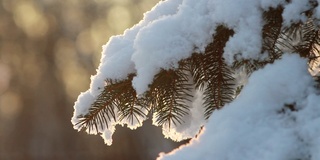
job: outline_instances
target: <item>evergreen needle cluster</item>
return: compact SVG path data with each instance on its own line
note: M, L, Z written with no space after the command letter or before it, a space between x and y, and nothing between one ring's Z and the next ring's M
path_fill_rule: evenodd
M282 17L283 9L281 6L277 8L272 8L263 13L264 25L262 31L262 44L261 53L266 55L264 59L258 60L250 60L240 59L236 61L231 65L226 63L223 57L224 49L229 39L234 34L233 30L222 24L217 27L211 42L207 46L204 53L195 53L187 59L181 60L177 68L167 70L163 69L154 77L153 82L149 87L148 91L142 95L137 95L135 90L132 86L131 81L135 75L131 74L124 80L117 80L107 79L105 87L100 95L91 106L88 113L85 115L78 116L80 128L87 129L90 131L103 129L109 126L108 122L113 121L129 120L132 123L139 122L140 117L147 117L145 110L153 112L156 116L156 120L159 125L168 125L170 127L179 123L183 123L183 116L189 114L190 110L190 104L194 96L194 90L201 90L204 95L203 106L205 109L205 117L208 119L213 111L222 107L233 100L239 92L239 87L234 74L243 66L248 74L279 58L286 52L296 53L303 57L309 59L310 71L319 67L319 49L320 41L318 23L313 17L313 10L317 5L315 2L314 6L304 12L308 18L305 22L301 21L288 26L284 26ZM319 83L320 77L315 77Z

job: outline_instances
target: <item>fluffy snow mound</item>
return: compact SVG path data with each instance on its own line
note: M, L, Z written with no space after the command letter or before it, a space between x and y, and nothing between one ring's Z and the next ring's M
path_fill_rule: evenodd
M296 160L300 159L309 160L320 160L320 96L315 93L313 80L307 70L306 60L300 58L296 55L285 55L282 60L277 61L252 74L247 84L237 99L222 109L213 113L201 134L198 138L194 139L188 144L168 154L160 154L159 160L229 160ZM293 105L295 109L292 110Z

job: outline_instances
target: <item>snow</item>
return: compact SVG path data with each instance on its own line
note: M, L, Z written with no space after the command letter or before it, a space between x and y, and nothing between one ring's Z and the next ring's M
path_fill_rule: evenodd
M303 13L301 12L308 10L310 7L309 1L303 0L292 0L292 2L291 3L286 5L282 15L284 19L283 25L288 26L293 23L296 23L300 21L305 22L307 19L306 15L302 14L299 13ZM294 15L296 16L293 16Z
M193 52L203 52L207 44L211 42L217 26L223 25L231 29L235 32L226 44L223 57L230 64L236 59L262 59L265 55L261 55L261 31L263 23L262 13L270 8L275 8L281 5L284 9L283 16L285 26L300 20L305 20L305 16L300 13L310 7L308 0L292 0L291 4L283 0L172 0L160 1L151 11L145 13L143 20L131 28L127 29L122 35L114 36L102 47L102 55L96 75L91 77L90 89L80 94L74 105L74 114L71 121L77 131L81 130L80 126L76 125L79 121L79 116L87 114L91 105L102 91L106 84L105 79L124 80L129 74L135 73L132 84L138 95L142 95L148 89L148 85L152 83L154 76L162 69L176 68L180 60L190 57ZM251 83L238 99L223 110L213 113L217 115L222 114L231 108L240 108L234 105L251 108L250 113L265 116L283 104L301 100L307 96L307 92L303 97L299 97L297 89L302 89L310 77L305 75L305 79L298 78L302 81L295 81L295 85L287 84L288 79L284 79L298 74L302 75L301 70L295 71L283 65L288 70L281 70L282 74L276 75L284 78L270 79L276 83L280 83L279 88L269 88L269 81L252 77ZM180 140L193 137L198 133L200 127L206 122L202 116L203 111L201 93L194 91L199 96L190 104L191 114L184 117L185 123L170 128L163 126L164 135L175 140ZM115 125L126 125L130 128L135 128L141 126L146 117L140 117L132 124L127 118L120 122L118 114L115 121L111 121L108 128L99 128L91 133L96 134L101 133L106 143L110 145L112 141ZM238 122L233 122L234 118L227 120L219 125L229 125L236 128L223 128L226 135L221 135L221 141L230 134L229 131L238 128L237 125L245 125L241 119L244 118L253 125L257 123L245 117L241 117L242 112L237 109L229 112L235 118L239 117ZM275 122L283 117L273 116L274 120L264 119L265 123L269 123L278 131L270 141L277 139L281 135L289 134L283 141L295 140L295 136L280 129L282 125ZM242 133L255 137L258 143L262 143L267 148L273 146L254 134L247 134L247 130ZM266 76L277 74L270 67L266 67ZM271 129L266 126L257 132L266 133ZM258 99L262 100L253 107L247 106ZM208 125L214 122L220 116L213 116ZM249 148L251 141L245 142L239 141ZM284 58L286 62L291 64L291 60L296 58ZM234 148L233 152L242 152L240 148ZM221 144L219 150L230 143ZM212 132L208 127L205 133ZM317 8L316 17L320 15ZM263 82L257 82L253 79L258 79ZM296 59L297 64L303 62ZM240 132L238 136L244 136ZM276 66L283 63L278 62ZM260 91L271 91L266 93ZM267 113L262 113L265 109ZM233 142L232 138L228 142ZM267 103L269 107L265 107Z
M103 131L101 136L104 140L104 143L110 146L112 143L112 136L115 131L115 125L113 125L108 129Z
M213 159L222 160L226 159L231 160L265 160L304 159L310 156L312 160L319 159L320 121L320 96L315 94L313 79L307 71L307 65L306 60L302 59L297 55L284 55L283 59L269 65L264 68L253 73L248 82L237 99L220 110L213 113L201 134L197 139L193 139L190 143L168 154L161 154L158 160L206 160ZM299 110L297 111L283 110L284 106L289 104L295 104Z
M314 16L317 20L318 19L320 18L320 5L318 5L315 10ZM320 3L320 0L317 0L318 4Z
M75 102L74 109L74 115L71 120L72 124L74 125L74 129L80 130L79 125L75 125L79 122L78 116L83 114L84 113L88 113L89 107L87 106L91 106L91 105L94 101L94 97L91 95L89 91L87 91L85 92L80 94L78 97L77 101Z

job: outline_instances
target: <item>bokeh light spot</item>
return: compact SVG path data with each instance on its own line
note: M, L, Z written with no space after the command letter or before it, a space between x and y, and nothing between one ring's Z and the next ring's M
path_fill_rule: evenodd
M49 27L48 23L45 17L42 12L38 9L34 3L27 1L22 1L15 6L14 11L14 20L17 26L21 28L28 36L32 38L36 38L41 37L46 35Z
M83 54L92 54L94 51L92 41L92 37L90 31L91 30L85 30L81 32L77 37L76 42L76 46L80 51Z
M112 28L115 33L119 34L121 33L131 25L131 15L129 11L124 7L120 5L117 5L113 7L108 11L108 23L110 27L111 28Z
M65 39L60 39L57 43L55 47L55 60L57 65L59 69L60 74L65 87L66 92L69 97L73 99L76 99L78 94L81 92L86 90L88 85L89 85L90 81L89 77L82 75L88 75L86 68L85 68L79 64L79 61L76 61L77 57L75 49L75 45L71 40Z

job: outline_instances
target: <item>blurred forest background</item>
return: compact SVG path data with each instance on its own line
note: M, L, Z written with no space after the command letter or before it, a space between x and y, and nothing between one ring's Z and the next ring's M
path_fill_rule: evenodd
M141 20L144 12L149 10L160 0L0 0L0 160L45 160L56 159L80 160L88 159L93 160L98 159L125 160L154 159L160 151L167 152L179 145L163 138L160 129L150 125L151 121L144 122L149 124L135 131L118 126L114 136L113 145L109 147L103 143L101 137L75 131L70 121L73 113L73 104L79 94L89 88L90 75L94 75L100 59L101 46L107 42L110 36L120 34L126 29Z

